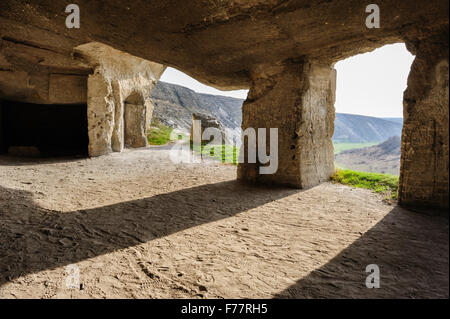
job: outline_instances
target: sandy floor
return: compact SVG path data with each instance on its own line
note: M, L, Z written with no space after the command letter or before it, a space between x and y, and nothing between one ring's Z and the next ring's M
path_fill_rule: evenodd
M0 156L0 298L183 298L188 297L211 298L256 298L391 297L412 298L449 296L448 257L448 217L428 216L385 204L381 197L368 191L327 183L308 190L246 186L234 181L235 167L216 163L171 165L165 148L130 151L94 159L48 160L26 160ZM378 264L381 272L381 289L368 289L365 285L367 264ZM80 288L67 288L67 265L75 264L80 272Z

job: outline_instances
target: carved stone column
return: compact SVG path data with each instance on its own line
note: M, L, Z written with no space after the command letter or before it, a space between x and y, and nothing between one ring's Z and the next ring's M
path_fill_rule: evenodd
M243 120L242 127L243 131L248 128L266 128L268 133L270 128L278 128L278 169L276 173L267 175L261 175L259 169L262 165L258 160L256 164L248 163L247 153L245 157L245 162L238 165L238 179L266 184L282 184L300 188L311 187L328 180L334 171L334 158L333 145L331 139L334 133L336 72L332 67L308 62L301 62L261 68L252 72L252 85L248 97L243 106ZM247 139L240 150L247 152L248 143Z

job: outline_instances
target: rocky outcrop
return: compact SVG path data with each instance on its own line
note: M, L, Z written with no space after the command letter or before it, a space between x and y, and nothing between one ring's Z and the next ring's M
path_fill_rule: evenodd
M198 93L185 87L159 81L152 90L150 98L155 107L154 112L154 116L167 126L175 127L188 133L192 123L192 113L201 113L210 115L216 118L226 128L233 130L240 130L242 119L242 105L245 100L222 96Z
M0 17L0 97L3 99L21 102L40 104L75 104L86 103L87 97L87 78L92 71L91 67L80 60L74 59L71 55L76 43L59 35L30 26L20 25L16 22L11 22Z
M226 141L226 136L224 128L220 122L216 119L208 114L198 113L192 113L192 123L190 133L190 139L191 143L196 142L194 140L194 136L199 136L198 141L201 141L201 143L205 143L224 144ZM206 131L210 128L211 130Z

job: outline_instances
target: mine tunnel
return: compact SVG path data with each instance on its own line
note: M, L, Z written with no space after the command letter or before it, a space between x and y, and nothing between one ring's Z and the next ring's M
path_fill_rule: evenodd
M87 156L89 139L88 137L87 110L87 104L75 104L71 105L57 104L48 105L27 103L8 101L0 101L0 137L1 153L19 156L34 157L63 156Z

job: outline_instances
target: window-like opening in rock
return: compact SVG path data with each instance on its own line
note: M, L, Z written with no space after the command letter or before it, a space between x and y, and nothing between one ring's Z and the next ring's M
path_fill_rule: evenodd
M403 93L407 86L407 79L414 57L407 50L403 43L387 45L369 53L358 55L336 63L335 67L337 71L336 108L335 130L333 138L335 149L335 160L337 168L344 168L358 171L399 175L400 163L400 146L403 121Z
M240 142L240 135L242 119L242 105L247 96L248 90L222 91L212 87L203 84L178 70L171 68L167 68L157 85L153 89L151 93L151 100L154 107L152 121L149 133L149 143L158 145L167 143L172 129L176 129L180 131L188 142L191 129L193 114L199 114L204 118L212 119L220 123L225 133L225 142L229 154L235 149L232 145L234 140ZM181 137L178 135L173 135L177 140ZM229 156L228 161L232 161L234 158Z
M88 136L87 113L87 104L67 105L46 105L25 103L8 101L0 101L0 138L1 152L13 155L37 157L44 156L59 156L78 155L87 156L89 139Z

